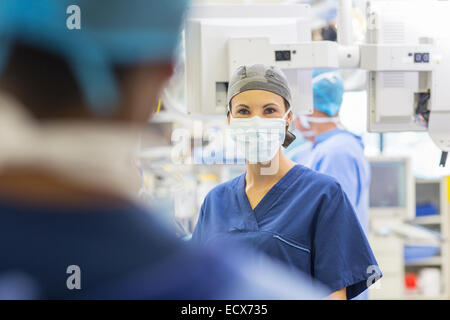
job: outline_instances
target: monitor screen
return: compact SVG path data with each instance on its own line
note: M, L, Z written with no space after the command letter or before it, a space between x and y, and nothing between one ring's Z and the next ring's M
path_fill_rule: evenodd
M191 6L186 19L184 45L185 50L186 104L188 114L195 116L222 116L226 114L227 106L227 92L229 79L236 68L242 65L250 65L258 63L277 66L282 69L288 78L291 89L293 112L299 114L307 114L312 113L313 102L311 69L305 69L297 70L290 67L300 53L290 49L291 45L311 42L311 19L310 6L306 4L261 4L243 5L225 4L208 4ZM256 50L241 50L241 43L259 43Z
M384 161L380 162L371 162L370 207L373 208L402 207L406 207L406 162L400 161L393 161L391 162Z

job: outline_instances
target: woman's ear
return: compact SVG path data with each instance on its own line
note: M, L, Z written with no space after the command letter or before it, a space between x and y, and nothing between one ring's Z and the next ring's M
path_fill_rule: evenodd
M229 104L227 107L227 120L228 124L230 124L231 112L231 100Z
M288 126L289 124L293 119L293 113L294 112L290 111L286 118L287 122L288 120Z

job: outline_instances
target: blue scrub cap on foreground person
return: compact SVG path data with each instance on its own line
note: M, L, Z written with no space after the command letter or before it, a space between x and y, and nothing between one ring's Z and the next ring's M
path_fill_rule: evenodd
M318 69L313 71L313 86L314 104L314 108L323 112L333 117L339 112L342 103L344 90L344 86L341 74L336 69Z
M97 114L111 114L115 112L120 98L120 92L112 69L112 65L130 65L148 62L170 61L180 34L179 22L187 6L188 0L153 1L145 0L126 1L122 0L95 1L91 0L0 0L0 75L6 65L13 46L18 43L35 47L60 56L68 63L76 79L91 110ZM73 15L72 4L80 8L80 29L69 29L67 20Z

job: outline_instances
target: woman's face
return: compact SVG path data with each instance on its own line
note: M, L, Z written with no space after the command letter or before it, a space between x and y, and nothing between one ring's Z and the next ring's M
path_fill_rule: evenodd
M282 118L285 114L287 110L284 100L281 96L271 92L263 90L249 90L238 94L232 99L230 105L232 118L250 118L256 116L263 118ZM288 114L286 120L290 121L292 117L292 113ZM230 120L230 116L228 116L228 123Z

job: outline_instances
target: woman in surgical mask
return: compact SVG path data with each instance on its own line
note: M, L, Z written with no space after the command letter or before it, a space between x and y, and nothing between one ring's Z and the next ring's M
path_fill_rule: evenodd
M329 288L330 298L351 299L364 291L381 276L375 259L350 202L340 186L333 178L313 171L290 160L281 152L281 147L287 147L294 137L288 130L291 119L291 95L288 82L284 74L277 68L260 65L238 67L231 78L228 93L228 118L229 128L237 149L247 160L247 170L241 176L217 186L208 193L202 205L197 225L192 236L193 241L213 246L225 240L255 247L274 259L306 274Z

